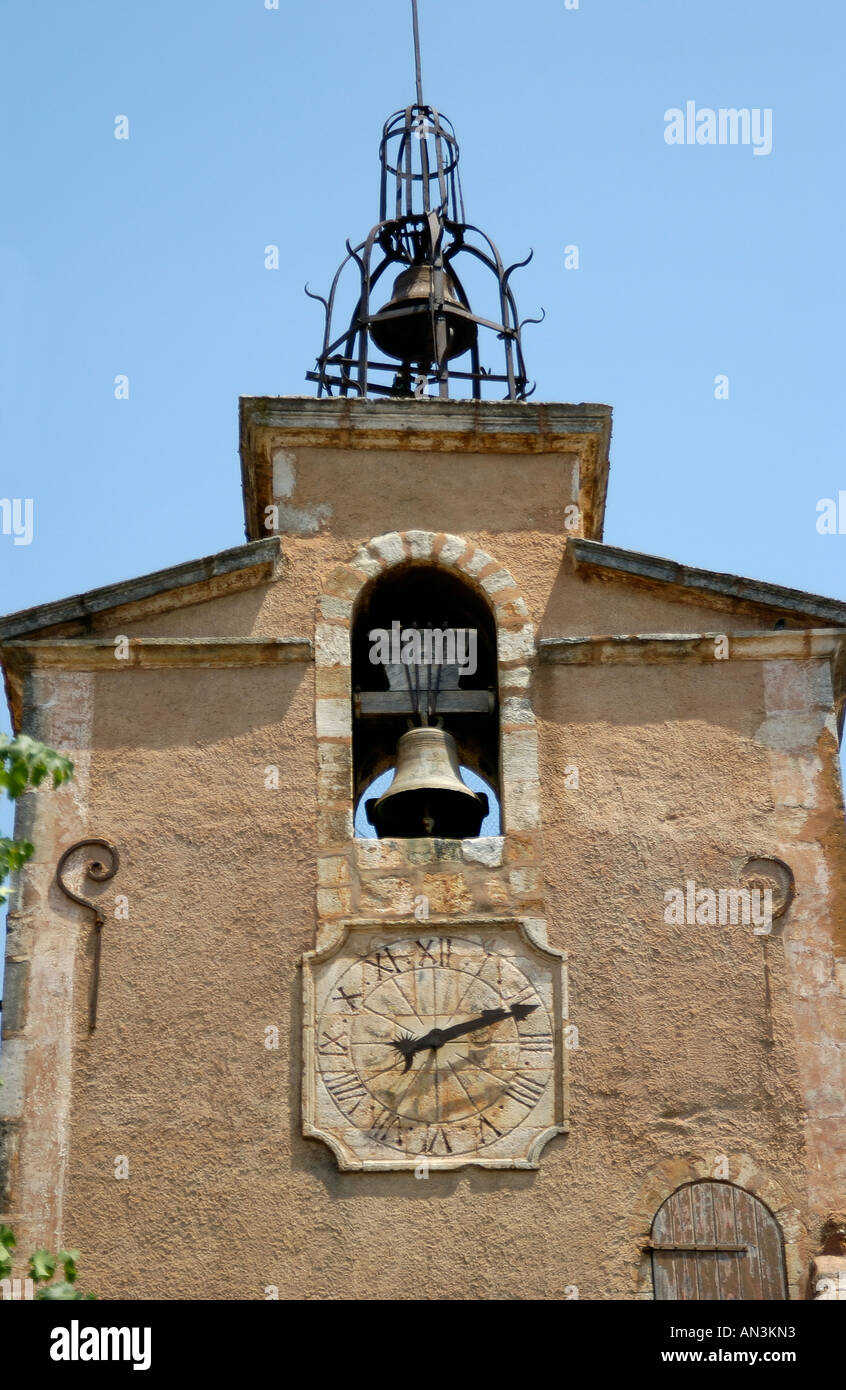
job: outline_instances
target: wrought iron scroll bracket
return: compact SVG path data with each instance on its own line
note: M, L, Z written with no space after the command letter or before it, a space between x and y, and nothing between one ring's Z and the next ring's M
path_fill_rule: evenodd
M115 877L120 866L120 858L117 848L110 842L100 837L78 841L64 851L59 861L56 872L56 881L62 892L72 901L91 910L94 914L95 944L92 974L89 997L89 1030L93 1031L96 1027L99 986L101 946L101 932L106 918L98 903L80 895L71 889L64 878L65 865L74 854L81 850L106 849L110 859L110 863L104 863L98 858L88 858L85 865L85 877L95 882L103 883Z

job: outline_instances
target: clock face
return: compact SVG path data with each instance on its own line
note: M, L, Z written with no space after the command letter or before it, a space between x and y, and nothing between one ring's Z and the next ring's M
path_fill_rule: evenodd
M307 1064L307 1098L313 1102L315 1123L305 1132L332 1140L343 1166L407 1167L425 1159L438 1167L456 1167L468 1162L529 1166L528 1150L561 1128L560 957L530 940L517 925L473 929L466 927L427 929L353 930L322 964L318 952L308 992L314 1030Z

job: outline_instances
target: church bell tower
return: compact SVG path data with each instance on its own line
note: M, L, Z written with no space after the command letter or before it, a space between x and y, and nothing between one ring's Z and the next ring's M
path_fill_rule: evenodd
M846 833L838 751L846 700L846 603L735 575L718 574L610 544L603 537L612 419L609 405L536 401L525 363L513 272L465 212L454 128L423 96L417 2L412 0L417 98L383 127L378 221L345 257L322 302L326 322L309 395L241 398L240 445L246 540L219 554L0 618L0 652L14 725L71 756L73 782L21 797L16 835L36 845L10 906L0 1101L0 1201L21 1250L79 1248L90 1285L104 1298L784 1300L845 1296Z

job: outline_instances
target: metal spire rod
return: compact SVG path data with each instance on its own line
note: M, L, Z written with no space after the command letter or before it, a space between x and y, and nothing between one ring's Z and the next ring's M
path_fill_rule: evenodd
M422 73L418 7L418 0L412 0L415 58L417 93L417 101L419 107L423 105Z

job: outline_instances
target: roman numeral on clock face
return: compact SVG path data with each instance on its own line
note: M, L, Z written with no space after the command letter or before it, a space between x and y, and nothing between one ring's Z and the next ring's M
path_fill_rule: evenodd
M453 1151L445 1130L441 1127L435 1127L430 1131L427 1130L426 1138L423 1147L423 1152L435 1155L439 1151L437 1147L439 1142L441 1145L440 1153L445 1154L451 1154Z
M534 1078L523 1074L519 1074L506 1090L504 1094L529 1109L534 1108L544 1091L545 1085Z
M400 1136L402 1132L400 1117L384 1107L371 1125L371 1132L376 1139L381 1142L387 1142L392 1131L396 1128Z
M334 1002L342 1002L348 1005L351 1011L354 1013L358 1012L359 1006L354 1002L362 997L360 993L347 993L343 987L339 987L338 994L334 996Z
M543 1034L523 1034L519 1036L520 1047L522 1051L537 1053L551 1051L553 1046L553 1038L551 1033Z
M367 1091L355 1073L341 1073L322 1077L326 1088L335 1101L344 1108L354 1108L367 1096Z
M502 1132L481 1114L478 1116L479 1134L479 1142L483 1144L488 1143L494 1136L498 1137L502 1137Z
M391 976L401 972L401 967L387 946L375 952L373 956L365 957L365 964L374 967L380 980L385 976Z
M415 944L421 952L421 957L419 962L421 966L429 964L433 967L438 965L444 968L449 968L451 963L452 945L451 939L447 938L438 939L432 938L425 940L421 938L416 940Z

